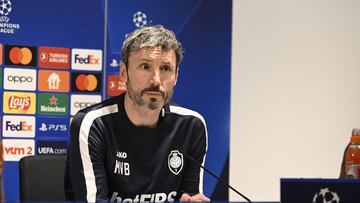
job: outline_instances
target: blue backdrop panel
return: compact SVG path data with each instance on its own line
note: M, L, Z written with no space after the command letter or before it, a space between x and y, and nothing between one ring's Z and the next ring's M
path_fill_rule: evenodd
M19 28L14 30L14 33L0 33L0 42L4 47L6 44L15 45L22 45L38 47L43 46L73 48L87 48L103 50L104 40L104 5L103 1L97 0L78 0L74 1L70 0L55 1L39 0L34 0L30 1L24 0L11 0L11 5L12 9L6 17L9 19L7 23L18 24ZM68 125L70 115L59 117L49 117L39 116L36 112L37 124L36 128L41 128L42 121L51 119L53 124L58 125L58 127L62 127L62 131L58 130L52 137L46 135L46 132L37 130L41 133L34 138L36 145L41 148L44 142L40 141L38 145L38 139L48 141L47 146L63 145L64 141L67 141L68 135L63 134L68 132L68 128L64 131L64 125ZM5 161L4 184L7 202L16 202L19 198L19 190L18 161ZM14 66L4 65L4 59L1 65L1 73L5 67L18 68L29 68L24 66ZM3 84L1 84L1 98L3 97ZM34 67L29 67L38 70L38 66ZM3 115L3 111L1 111L1 118ZM7 57L4 54L3 59ZM4 81L2 77L1 83ZM39 93L36 89L35 93ZM49 128L49 124L45 127ZM33 148L37 151L37 147Z
M35 0L31 1L19 0L11 0L12 11L5 15L9 23L19 25L12 33L1 33L0 42L3 46L3 54L5 45L21 45L35 47L55 47L103 50L105 60L103 71L107 71L105 76L112 75L118 75L119 71L116 65L120 58L119 50L125 35L137 27L146 24L161 24L175 31L185 49L185 57L180 69L180 74L174 97L175 102L200 112L206 118L209 137L209 145L206 166L216 174L228 180L229 128L230 108L231 18L231 1L210 0L206 1L192 0L185 1L181 0L172 1L162 0L154 0L150 2L145 0L128 1L120 0L108 0L106 17L108 22L106 33L104 35L104 22L105 0L81 0L73 1L69 0L57 1ZM26 139L33 140L41 149L45 149L45 145L62 148L67 139L68 129L65 125L70 119L70 112L63 116L49 115L39 115L36 111L36 137ZM18 161L5 161L5 182L6 201L15 201L19 200L18 183ZM205 173L205 194L215 199L226 200L228 194L225 190L218 187L215 179ZM2 77L4 68L27 68L39 70L38 63L33 67L10 65L4 65L4 54L0 74L1 75L0 102L2 107L4 87ZM74 89L72 80L69 92L63 93L69 95L69 101ZM70 67L69 72L70 77L74 77L79 74ZM216 198L220 188L226 195ZM100 94L107 92L103 84ZM107 40L105 51L103 49L105 36ZM38 88L33 92L38 95ZM4 114L1 110L1 121ZM46 133L50 131L52 136ZM46 149L40 151L46 153ZM136 18L134 23L134 13Z
M207 156L206 166L219 176L223 174L223 178L228 179L228 169L227 160L229 152L230 95L231 53L231 0L221 1L216 0L206 1L193 0L179 1L156 0L152 1L140 0L130 2L123 0L109 0L108 21L107 69L109 74L118 73L118 69L110 66L113 59L119 59L121 45L125 35L137 27L146 24L161 24L171 29L175 32L185 48L184 60L180 68L180 73L173 100L180 105L196 110L204 116L207 122L209 138L209 146ZM217 180L205 173L204 191L206 195L222 200L227 197L227 192L222 192L226 196L218 197L212 196L220 192L214 191L216 187Z

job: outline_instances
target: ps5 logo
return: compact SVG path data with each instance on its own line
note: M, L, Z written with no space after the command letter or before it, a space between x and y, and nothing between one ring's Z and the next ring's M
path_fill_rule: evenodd
M47 125L46 123L41 123L41 127L38 129L43 132L48 131L67 131L67 125L61 124L51 124Z

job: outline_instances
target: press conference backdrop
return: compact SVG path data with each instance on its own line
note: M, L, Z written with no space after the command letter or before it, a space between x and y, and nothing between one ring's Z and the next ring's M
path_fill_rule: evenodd
M99 0L55 1L35 0L31 1L19 0L1 1L0 18L0 63L1 69L0 73L1 130L4 148L5 172L4 183L7 202L19 200L18 183L18 161L22 156L38 154L66 154L71 117L80 109L111 96L117 95L124 91L124 84L118 79L121 42L126 34L135 28L150 24L163 24L175 32L185 48L185 57L180 69L180 73L174 96L174 102L198 111L206 118L209 136L209 148L206 166L219 176L228 179L230 99L231 1L202 1L194 0L186 1L178 0L174 1L158 0L151 1L139 0L129 2L124 0ZM216 200L227 200L227 189L217 184L217 180L205 174L205 194Z

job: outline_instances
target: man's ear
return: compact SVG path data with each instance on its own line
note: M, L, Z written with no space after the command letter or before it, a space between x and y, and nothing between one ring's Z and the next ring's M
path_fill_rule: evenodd
M127 77L127 68L125 64L121 61L120 64L120 80L126 83L127 83L128 78Z

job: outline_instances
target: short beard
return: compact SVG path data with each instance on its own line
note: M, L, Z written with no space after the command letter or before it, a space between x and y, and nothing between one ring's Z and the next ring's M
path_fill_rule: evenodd
M139 92L139 91L134 90L129 79L129 76L126 77L128 78L127 85L127 90L126 90L128 94L130 99L137 105L143 108L147 108L151 110L154 110L159 109L163 107L163 105L169 102L171 99L173 95L174 88L173 88L167 93L163 91L160 90L160 86L155 86L151 85L150 87L144 89ZM142 97L144 93L149 92L147 91L155 92L159 92L163 98L164 102L164 104L160 103L158 101L157 103L155 98L150 98L150 101L151 102L147 103L141 98Z

